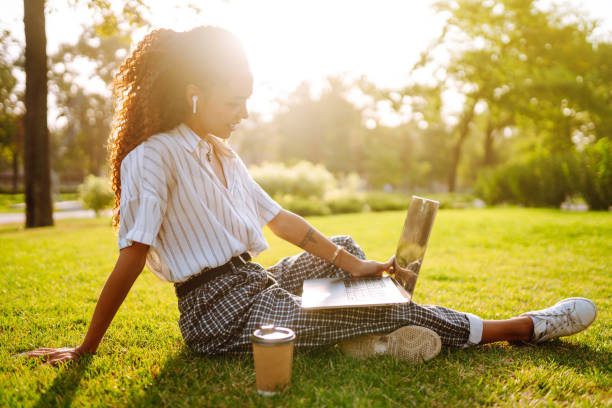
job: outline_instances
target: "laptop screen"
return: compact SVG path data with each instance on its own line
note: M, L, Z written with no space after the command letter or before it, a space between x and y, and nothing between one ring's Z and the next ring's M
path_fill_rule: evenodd
M395 257L394 272L395 279L403 286L408 293L412 296L423 260L427 244L439 205L438 201L412 196L405 222L402 234L399 241Z

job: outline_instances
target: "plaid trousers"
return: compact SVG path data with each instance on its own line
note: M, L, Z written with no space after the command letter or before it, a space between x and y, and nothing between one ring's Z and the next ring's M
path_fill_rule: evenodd
M295 348L308 349L335 344L343 340L363 334L391 332L403 326L416 325L428 328L439 334L445 346L462 346L467 343L470 330L466 314L438 306L418 305L414 303L380 306L316 310L302 310L300 296L303 279L350 276L349 274L325 260L306 252L293 256L284 258L267 270L257 263L252 262L233 268L232 272L218 277L178 298L178 307L180 312L179 325L185 343L196 352L209 355L251 352L250 336L259 325L271 323L279 326L291 328L296 333ZM361 259L366 259L363 251L349 235L331 237L332 241Z

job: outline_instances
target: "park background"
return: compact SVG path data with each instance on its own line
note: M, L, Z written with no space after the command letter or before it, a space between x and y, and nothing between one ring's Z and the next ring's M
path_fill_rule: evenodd
M2 341L0 405L115 405L266 404L254 394L251 361L195 359L181 344L172 289L144 273L113 324L98 355L71 368L45 369L12 355L39 346L61 346L75 343L83 336L100 289L117 253L108 213L95 220L53 221L51 209L55 201L55 219L81 205L102 209L110 203L107 143L113 110L109 87L120 63L145 33L160 26L183 30L202 24L217 24L233 30L244 42L255 76L255 91L249 104L250 116L229 140L261 185L286 208L305 216L328 235L347 233L355 236L370 257L384 260L393 252L411 193L440 199L442 207L420 284L418 302L441 304L492 318L504 318L575 294L595 299L601 314L590 331L545 347L524 349L495 344L482 351L448 352L423 368L405 367L383 358L365 367L341 357L336 349L296 358L296 371L303 380L274 404L375 405L516 404L602 405L611 404L610 317L612 246L612 7L605 1L564 2L520 0L397 2L274 2L219 1L193 2L50 0L45 3L47 66L39 65L48 81L48 107L26 120L26 64L22 1L3 4L0 60L0 213L26 217L27 230L20 218L0 228L0 285L3 297L0 336ZM257 260L266 266L296 250L266 234L272 248ZM329 370L337 377L328 384L313 375L313 368ZM184 375L199 385L191 388L177 382ZM27 130L35 124L50 131L37 135Z

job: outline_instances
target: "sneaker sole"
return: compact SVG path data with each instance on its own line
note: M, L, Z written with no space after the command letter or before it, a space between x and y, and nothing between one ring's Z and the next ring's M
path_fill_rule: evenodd
M344 341L339 345L342 352L356 359L362 359L372 357L379 355L389 355L396 359L416 363L427 361L438 355L441 349L441 340L438 334L429 329L418 326L404 326L388 334L368 334Z

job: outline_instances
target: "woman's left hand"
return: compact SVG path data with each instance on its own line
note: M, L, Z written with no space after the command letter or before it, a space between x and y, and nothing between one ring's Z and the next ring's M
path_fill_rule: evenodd
M381 276L383 272L387 271L388 272L392 267L394 263L394 256L388 262L384 263L379 262L370 260L363 260L354 268L350 271L351 275L355 277L376 276Z

